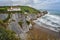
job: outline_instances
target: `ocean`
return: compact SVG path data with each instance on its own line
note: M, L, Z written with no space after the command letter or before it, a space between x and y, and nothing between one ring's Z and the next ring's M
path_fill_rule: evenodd
M51 15L55 15L60 16L60 10L48 10L48 11Z
M45 15L40 18L39 17L36 21L37 24L44 26L42 25L43 23L45 27L49 27L50 29L55 31L56 30L60 31L60 11L52 11L48 10L48 14Z

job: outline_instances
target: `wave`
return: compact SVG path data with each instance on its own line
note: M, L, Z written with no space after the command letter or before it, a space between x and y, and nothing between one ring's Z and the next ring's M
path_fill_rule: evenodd
M53 27L60 27L60 17L55 15L48 14L40 18L37 19L40 21L40 22Z

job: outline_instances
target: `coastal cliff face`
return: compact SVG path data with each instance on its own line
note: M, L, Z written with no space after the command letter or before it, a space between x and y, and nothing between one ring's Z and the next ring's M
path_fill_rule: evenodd
M24 12L20 13L9 13L11 14L7 13L0 13L0 26L5 27L7 29L14 31L16 34L21 35L22 33L22 38L23 40L23 36L26 37L23 35L27 35L25 34L23 34L29 31L30 28L31 30L32 26L32 25L31 21L34 20L35 20L40 17L46 14L47 14L45 10L45 14L44 12L36 12L38 13L31 12L33 13L29 12L28 11L30 10L25 10L24 7L20 7L24 10L22 11L26 11L23 13Z
M7 23L9 24L7 25L9 27L9 29L14 30L15 31L15 29L17 29L16 31L18 30L21 30L21 31L24 30L24 31L26 30L26 31L29 30L29 27L27 27L28 26L26 22L26 20L30 21L30 19L37 19L37 15L34 14L28 14L27 18L26 15L23 14L23 15L16 13L15 14L10 14L12 16L9 19L7 19L8 18L8 14L0 14L0 20L2 20L2 21L6 19L8 20L8 22L6 22ZM21 21L24 23L22 25L23 27L20 27L20 25L17 23ZM17 27L14 29L14 27ZM17 31L16 33L18 33ZM5 22L3 23L4 24ZM29 18L31 18L29 19ZM19 29L19 28L21 28ZM24 29L26 29L24 30ZM3 25L2 26L3 26ZM13 28L12 28L13 27ZM21 33L21 32L20 33Z

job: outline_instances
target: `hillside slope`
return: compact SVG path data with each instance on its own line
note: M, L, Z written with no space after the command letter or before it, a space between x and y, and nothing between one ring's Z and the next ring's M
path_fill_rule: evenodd
M32 13L36 13L40 12L40 11L34 8L27 6L12 6L12 7L16 7L20 7L21 11L24 12ZM8 7L9 9L11 6L4 6L0 6L0 12L3 11L7 11Z

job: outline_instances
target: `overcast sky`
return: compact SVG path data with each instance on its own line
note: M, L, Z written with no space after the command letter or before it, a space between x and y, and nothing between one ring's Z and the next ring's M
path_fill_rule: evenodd
M60 10L60 0L0 0L0 7L2 5L25 5L33 7L39 9L51 9L56 10ZM12 4L12 3L13 3L14 4Z

